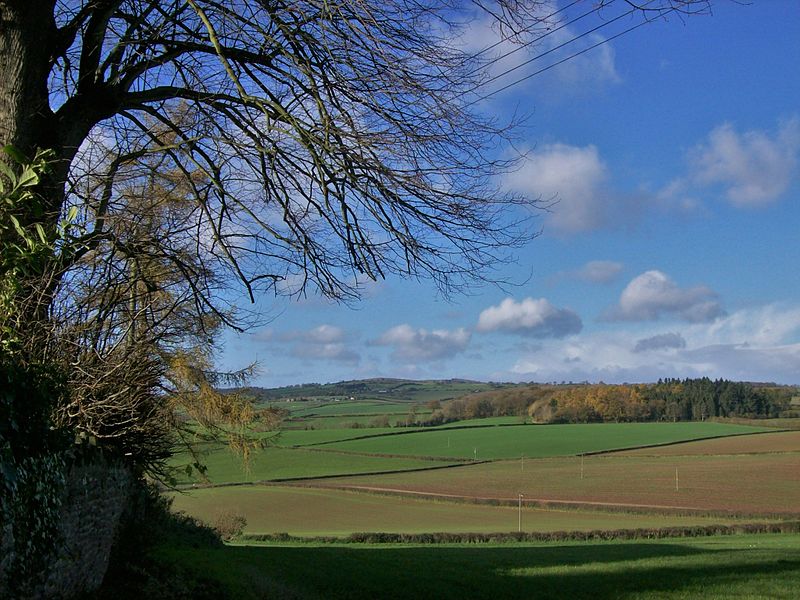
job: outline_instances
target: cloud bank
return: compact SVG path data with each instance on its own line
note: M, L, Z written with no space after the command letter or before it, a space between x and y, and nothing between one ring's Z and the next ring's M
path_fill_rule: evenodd
M761 307L740 310L711 322L688 323L681 332L661 333L646 330L599 332L561 340L553 340L520 352L509 370L491 374L497 379L506 378L529 381L604 381L608 383L647 382L666 377L695 377L726 378L731 380L772 381L780 383L797 383L800 370L800 307L769 305Z

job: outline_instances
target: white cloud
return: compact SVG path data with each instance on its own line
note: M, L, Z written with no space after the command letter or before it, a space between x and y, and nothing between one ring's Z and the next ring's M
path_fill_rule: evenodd
M521 81L513 87L518 92L522 89L532 90L538 97L554 98L590 92L603 85L621 81L615 65L615 53L611 44L602 42L606 39L596 33L580 37L577 31L566 24L576 15L563 12L556 2L539 2L530 8L537 10L542 21L532 30L510 39L508 28L497 27L496 19L487 14L473 21L454 43L466 52L481 53L482 58L488 62L488 75L497 79L480 90L484 94L521 79L571 56L568 60L526 81ZM579 51L595 45L593 50L575 56Z
M471 339L471 334L465 328L459 328L453 331L440 329L430 331L420 328L416 329L407 324L401 324L386 331L377 339L371 342L375 345L388 346L393 347L393 358L408 362L414 362L426 360L439 360L453 357L466 349Z
M656 320L664 316L670 316L691 322L705 322L713 320L725 314L714 291L704 285L690 288L681 288L662 271L652 270L639 275L630 282L623 291L618 304L605 315L608 320L627 321L637 321Z
M614 383L650 381L663 377L694 375L699 374L691 369L677 371L672 357L654 360L653 356L633 352L633 339L630 333L622 331L590 334L567 340L560 340L549 343L539 352L521 355L513 364L509 372L512 378L540 381L582 381Z
M327 343L323 344L297 344L293 346L290 352L292 356L305 359L324 359L338 362L357 363L360 359L360 355L342 343Z
M327 324L323 324L309 330L299 330L284 332L278 335L268 330L259 335L265 341L272 341L282 344L288 344L288 354L297 358L323 360L355 364L360 361L360 354L352 349L348 341L350 337L346 331L341 328Z
M699 324L688 327L684 332L690 346L696 347L719 344L726 345L746 344L756 347L764 347L777 346L798 341L797 337L800 332L800 307L788 307L777 303L764 306L739 310L710 324Z
M718 344L687 351L683 353L683 360L700 366L709 373L720 373L723 378L746 381L774 381L782 383L798 383L797 374L800 370L800 344L794 344L763 348L757 348L744 344Z
M510 188L533 197L540 197L545 204L553 203L547 223L560 233L575 233L596 229L606 224L608 209L604 189L608 175L606 166L601 159L595 146L578 147L557 143L546 145L528 155L519 169L507 176L506 185Z
M326 344L340 342L344 340L345 336L344 330L338 327L325 324L323 324L303 334L304 339L309 342L319 344Z
M638 340L633 350L635 353L672 349L680 349L686 347L686 340L678 333L668 333L664 334L660 334Z
M589 52L573 57L553 69L561 83L571 87L575 87L605 83L617 83L621 81L615 65L615 51L610 43L600 43L606 39L596 33L584 38L584 47L601 44ZM558 31L549 38L548 49L554 48L559 45L568 42L576 37L576 32L568 27ZM547 62L551 64L569 55L575 54L583 48L570 44L562 51L560 50L550 56L554 58Z
M613 282L621 272L623 268L622 264L618 262L601 260L587 262L583 267L574 272L575 277L582 280L590 283L605 284Z
M797 173L800 148L800 118L795 117L782 123L773 137L764 131L754 130L738 133L730 123L722 124L711 131L706 140L694 148L689 154L693 182L701 186L722 185L728 199L734 205L740 207L752 207L764 205L776 200L786 191Z
M576 313L568 309L558 309L547 300L543 298L539 299L526 298L518 303L511 298L506 298L499 305L489 307L481 312L476 330L483 332L502 331L537 338L547 338L552 337L559 338L578 333L582 330L582 321Z
M520 380L553 381L603 381L610 383L653 381L665 377L697 377L724 378L733 380L768 381L791 384L800 383L800 307L770 305L741 310L712 322L688 324L682 331L666 334L638 325L634 331L621 330L597 332L561 340L550 340L537 347L518 350L518 357L509 370L492 374L495 379L510 378Z

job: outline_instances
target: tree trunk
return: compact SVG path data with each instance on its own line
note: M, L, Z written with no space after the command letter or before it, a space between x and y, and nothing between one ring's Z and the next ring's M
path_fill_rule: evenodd
M48 80L50 69L50 50L57 32L53 17L54 0L0 0L0 145L11 144L27 156L33 156L37 148L57 148L57 131L54 125L54 116L49 105Z
M26 229L33 223L40 223L49 231L55 230L64 197L64 179L69 160L65 159L55 116L51 108L48 88L52 50L57 40L58 33L53 14L55 0L0 0L0 148L9 144L31 160L39 149L53 149L56 155L49 174L43 177L38 187L39 202L27 202L23 205L8 207ZM46 262L38 261L31 264L21 284L19 328L32 332L47 321L50 296L46 291L48 278L43 275L52 269ZM17 172L20 166L1 151L0 159ZM0 239L0 250L8 241L19 242L13 229L6 229L12 240Z

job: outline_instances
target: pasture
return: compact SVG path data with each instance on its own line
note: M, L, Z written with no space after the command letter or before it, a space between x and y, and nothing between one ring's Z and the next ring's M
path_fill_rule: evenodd
M234 598L249 599L272 597L303 599L404 598L479 599L516 598L558 598L648 600L676 600L690 598L749 598L794 599L800 584L800 534L742 535L705 538L598 542L412 545L378 545L280 544L197 548L189 544L164 546L157 550L158 560L176 570L190 571L196 578L218 585Z
M341 401L314 405L308 408L298 407L291 411L292 417L327 416L334 416L351 415L355 416L388 414L389 415L396 415L407 414L411 406L409 403L400 403L380 401Z
M800 433L742 423L699 422L568 425L530 425L520 417L497 417L454 422L436 427L351 427L352 423L369 424L382 407L393 419L401 403L368 399L352 402L286 402L292 428L261 435L270 445L254 452L248 468L223 446L205 445L210 487L187 486L173 496L173 507L211 524L228 513L247 519L240 543L220 548L189 548L176 544L160 546L158 559L228 592L232 597L343 598L381 597L494 598L500 597L674 599L704 597L791 598L800 583L800 535L736 535L710 538L593 542L442 544L430 545L342 543L356 531L394 534L489 534L521 531L534 534L640 529L644 531L800 518ZM281 533L304 542L257 542L258 536ZM183 484L197 484L197 479L183 478ZM339 542L313 541L322 536Z
M208 470L206 476L212 484L221 484L316 477L415 469L423 469L449 462L435 462L409 457L386 457L344 454L333 452L320 452L312 450L271 447L255 451L247 463L243 463L241 458L223 446L211 446L202 458ZM195 473L191 477L182 473L177 483L182 484L205 483L204 479ZM186 461L185 456L179 455L174 458L176 464Z
M768 430L748 426L706 422L673 423L622 423L543 425L523 425L503 427L431 428L402 435L385 435L346 440L328 444L325 448L360 453L470 459L499 459L521 457L547 457L590 453L642 446L666 444L695 439L754 433Z

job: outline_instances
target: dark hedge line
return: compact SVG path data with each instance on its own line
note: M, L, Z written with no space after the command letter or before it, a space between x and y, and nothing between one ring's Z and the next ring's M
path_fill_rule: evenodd
M413 544L480 543L591 541L654 539L744 534L785 533L800 533L800 520L774 523L747 523L728 525L686 526L680 527L579 531L480 533L448 533L444 532L411 534L371 532L354 533L344 537L324 536L304 537L292 536L286 533L262 534L246 534L237 539L243 542L297 542L320 543Z

